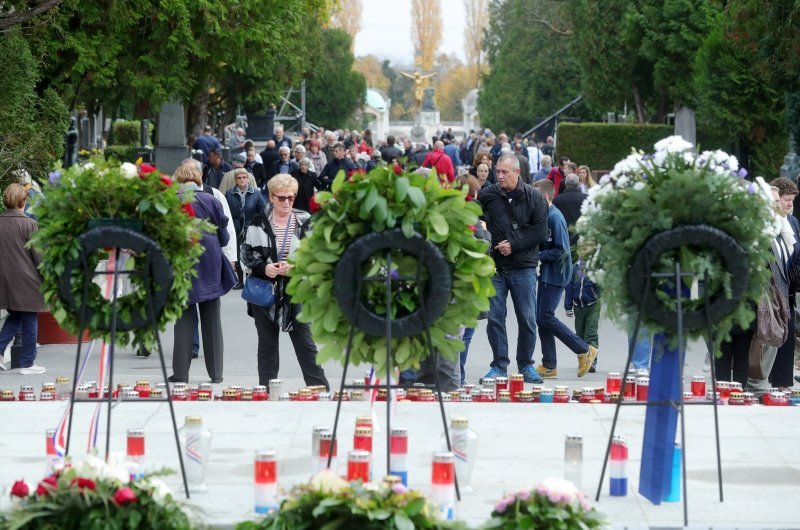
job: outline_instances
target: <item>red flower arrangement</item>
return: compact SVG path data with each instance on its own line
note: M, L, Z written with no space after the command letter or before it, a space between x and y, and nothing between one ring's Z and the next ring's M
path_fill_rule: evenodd
M135 493L131 488L126 486L120 489L115 492L113 498L115 503L119 505L124 505L134 503L138 501L138 499Z
M30 486L23 480L17 480L12 486L11 491L11 495L17 497L22 498L27 497L30 493Z

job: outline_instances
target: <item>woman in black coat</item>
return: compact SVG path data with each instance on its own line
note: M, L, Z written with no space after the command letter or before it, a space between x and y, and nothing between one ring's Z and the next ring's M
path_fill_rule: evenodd
M314 171L314 166L312 161L306 157L301 160L299 164L299 168L292 172L291 176L298 182L298 190L294 202L294 208L305 211L310 213L309 206L309 202L315 193L315 189L320 188L318 182L317 175Z

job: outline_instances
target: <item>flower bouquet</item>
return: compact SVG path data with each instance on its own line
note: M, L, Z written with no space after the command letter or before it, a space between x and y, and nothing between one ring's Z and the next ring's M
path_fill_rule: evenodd
M20 480L14 483L11 489L12 504L9 510L0 514L0 525L4 530L33 529L58 529L62 530L79 529L187 529L195 527L189 517L175 500L166 484L155 476L149 475L141 479L131 480L125 468L112 463L108 464L93 456L88 456L79 467L66 467L42 480L35 488Z
M282 529L307 530L327 528L370 530L457 529L465 528L461 523L437 520L433 514L435 510L421 493L409 490L401 484L384 485L363 484L359 481L347 482L330 470L326 470L313 477L310 483L296 486L282 503L279 509L258 522L246 522L238 524L236 530L277 530Z
M708 323L713 325L716 345L725 340L735 325L747 327L754 317L752 308L759 299L769 278L770 244L779 227L773 211L769 188L760 177L754 182L746 181L747 172L740 168L736 158L722 151L694 152L691 144L676 135L659 141L651 155L636 151L617 164L611 173L600 180L600 185L591 188L576 227L580 236L579 251L587 259L589 275L603 288L603 297L611 317L620 320L638 309L646 284L651 284L647 295L655 311L644 310L644 322L652 331L669 331L674 325L677 288L683 292L684 325L689 335L695 338L708 331ZM680 286L674 283L675 263L680 263L682 272L694 272L695 278L684 277ZM659 250L643 254L642 249L656 238L661 239ZM714 312L707 322L704 310L706 295ZM652 262L638 268L646 259ZM652 317L657 311L661 318Z
M532 490L524 490L508 494L497 503L490 519L479 528L483 530L497 529L506 530L544 529L551 530L588 530L604 527L605 518L591 506L584 495L570 482L562 479L550 478Z

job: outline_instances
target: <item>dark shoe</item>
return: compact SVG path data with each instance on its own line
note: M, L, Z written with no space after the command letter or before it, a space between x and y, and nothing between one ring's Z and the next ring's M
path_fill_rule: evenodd
M151 355L151 351L145 348L140 346L137 350L136 355L142 357L148 358Z
M243 289L243 285L241 282L237 282L232 288L234 290L239 290Z
M800 382L800 376L796 376L798 375L794 376L795 382L796 380L799 384Z
M192 359L196 359L199 358L199 351L193 351L192 354Z
M221 378L213 379L211 379L211 383L216 384L222 383L223 382L223 378L219 377Z
M188 383L188 381L185 381L178 378L174 375L172 375L168 377L168 381L170 382L177 383Z
M596 365L592 365L589 369L588 372L591 373L596 373Z

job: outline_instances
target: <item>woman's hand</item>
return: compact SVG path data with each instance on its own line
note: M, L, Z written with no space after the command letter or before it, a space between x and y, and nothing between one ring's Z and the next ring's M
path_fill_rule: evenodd
M280 263L268 263L265 268L265 275L269 278L275 278L280 272Z
M286 276L288 273L293 267L294 266L285 261L284 261L277 263L278 269L278 274L282 276Z

